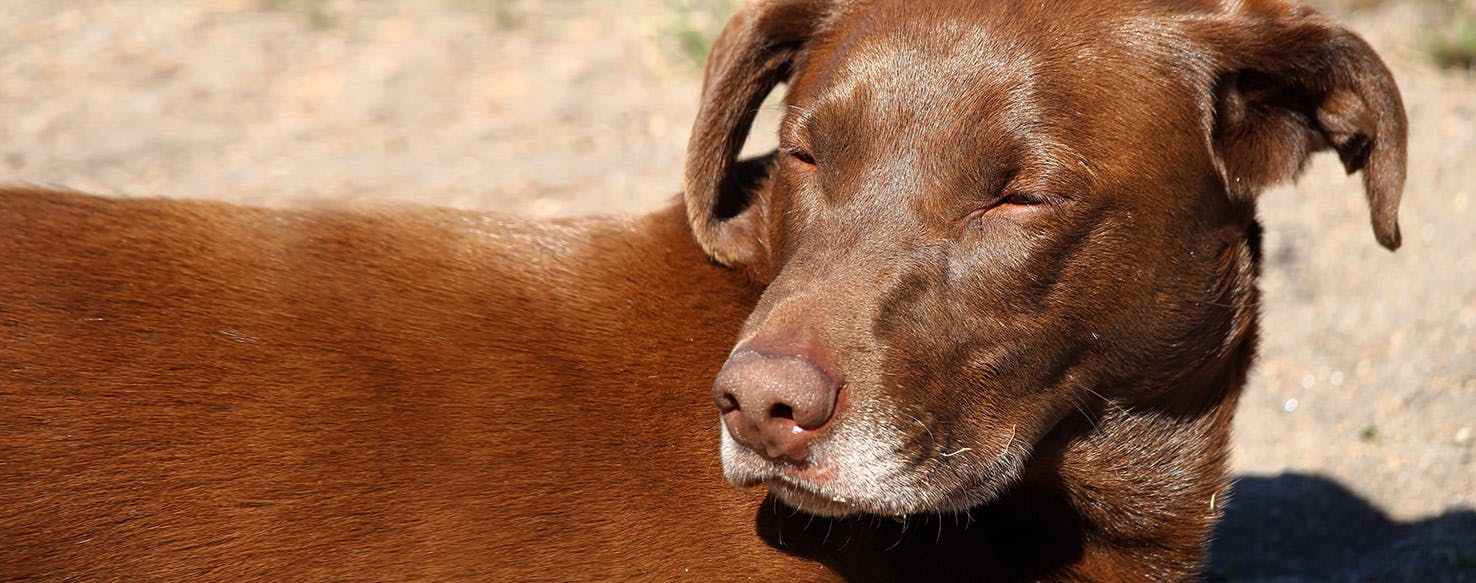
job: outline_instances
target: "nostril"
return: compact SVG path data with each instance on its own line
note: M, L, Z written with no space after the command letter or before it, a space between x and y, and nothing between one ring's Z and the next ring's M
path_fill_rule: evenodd
M722 415L732 411L738 410L741 408L737 399L732 393L724 392L717 398L717 405Z
M794 412L792 406L782 403L775 403L770 410L770 417L777 419L785 419L794 420Z

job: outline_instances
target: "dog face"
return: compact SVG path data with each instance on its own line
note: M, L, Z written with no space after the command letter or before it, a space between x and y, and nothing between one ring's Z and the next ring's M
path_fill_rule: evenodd
M1172 4L996 2L777 2L756 3L735 17L714 48L688 162L688 211L698 240L715 260L745 269L768 286L713 387L723 422L722 453L726 477L737 485L766 484L782 501L819 515L886 514L965 510L989 500L1021 477L1041 441L1067 418L1111 407L1204 408L1215 391L1205 383L1230 352L1244 342L1253 316L1256 235L1253 202L1259 188L1291 177L1317 148L1336 148L1350 171L1365 170L1376 234L1391 249L1399 243L1395 215L1403 174L1405 130L1402 106L1388 72L1362 41L1302 8L1278 4L1245 6L1235 11ZM776 83L789 80L778 153L760 165L734 162L757 104Z

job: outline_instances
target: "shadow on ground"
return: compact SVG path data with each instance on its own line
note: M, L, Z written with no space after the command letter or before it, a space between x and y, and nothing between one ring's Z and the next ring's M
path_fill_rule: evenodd
M1300 474L1285 474L1272 477L1242 477L1237 480L1223 520L1217 528L1207 580L1214 582L1392 581L1447 582L1476 581L1476 509L1453 509L1433 518L1403 523L1390 520L1381 511L1336 482L1322 477Z

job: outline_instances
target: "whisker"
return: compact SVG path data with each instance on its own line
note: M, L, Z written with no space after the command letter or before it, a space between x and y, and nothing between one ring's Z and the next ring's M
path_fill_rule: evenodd
M914 422L923 427L925 431L928 435L931 443L930 448L938 445L938 441L928 425L922 422L920 418L908 412L904 411L902 413L908 416ZM945 458L950 456L945 454ZM956 453L952 455L957 455Z
M1086 418L1091 425L1094 432L1100 429L1094 416L1088 413L1084 407L1081 399L1074 396L1071 400L1073 407Z
M896 541L890 546L885 549L887 552L893 550L900 546L905 538L908 526L908 519L906 515L901 517L902 527Z
M1017 435L1018 424L1012 424L1008 437L1001 448L1000 453L996 456L996 460L1003 458L1009 455L1012 446Z
M1120 412L1126 414L1131 414L1132 411L1127 407L1116 401L1110 400L1100 393L1089 386L1081 385L1081 387L1095 396L1108 406L1115 409Z

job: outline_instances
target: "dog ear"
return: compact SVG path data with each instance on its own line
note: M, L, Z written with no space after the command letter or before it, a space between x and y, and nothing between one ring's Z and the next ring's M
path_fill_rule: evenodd
M1195 22L1195 35L1215 57L1217 78L1213 144L1232 196L1249 197L1263 188L1295 177L1310 154L1329 147L1337 151L1348 174L1362 171L1375 236L1384 247L1395 250L1402 240L1396 218L1406 174L1407 121L1400 95L1388 68L1363 40L1307 8L1277 4L1273 8Z
M736 160L762 101L774 87L788 79L796 56L825 18L829 2L810 0L771 0L751 2L732 18L713 45L707 61L700 109L689 142L685 170L685 202L690 225L699 244L713 259L727 266L751 264L763 253L761 213L756 211L755 185L765 182L754 169L767 173L768 163L740 163Z

